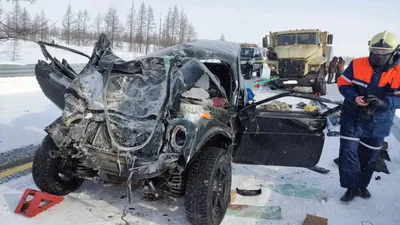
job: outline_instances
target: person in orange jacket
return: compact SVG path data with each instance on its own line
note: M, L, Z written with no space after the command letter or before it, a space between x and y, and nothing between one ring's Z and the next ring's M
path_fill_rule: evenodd
M400 55L399 51L400 47L397 37L392 33L385 31L374 36L369 43L369 57L358 58L351 61L346 69L338 79L338 87L340 92L344 97L343 106L341 110L340 129L339 166L340 186L347 189L340 200L346 202L351 201L357 196L370 199L371 195L367 188L371 179L381 152L385 137L389 137L396 109L400 109Z

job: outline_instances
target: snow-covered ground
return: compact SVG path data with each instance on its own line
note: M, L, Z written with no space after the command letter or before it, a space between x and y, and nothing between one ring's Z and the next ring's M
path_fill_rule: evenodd
M0 42L0 64L14 64L19 65L32 64L36 64L38 59L45 59L42 53L39 45L34 42L28 41L19 40L17 50L18 57L12 62L12 54L14 43L13 39L8 41ZM87 58L68 51L51 47L47 47L48 52L60 60L63 58L67 60L70 64L77 63L87 63L88 59ZM142 55L138 53L128 51L129 48L128 43L122 43L122 47L120 48L117 47L113 48L116 54L120 57L126 60L130 60ZM82 46L68 45L63 41L56 39L54 43L80 51L90 56L93 50L93 46ZM152 51L153 46L149 47Z
M9 150L31 144L38 144L43 138L45 134L43 129L60 115L61 111L51 102L45 97L40 88L35 77L16 77L14 78L0 78L0 153Z
M321 159L318 165L330 170L329 174L320 174L307 169L279 167L234 165L232 191L237 187L254 189L262 187L262 195L253 197L244 197L237 195L234 204L247 204L254 207L252 215L248 213L246 217L238 217L238 211L229 210L222 224L237 224L248 225L252 224L295 225L302 224L307 213L327 218L329 224L338 225L393 225L400 224L400 154L396 147L399 143L392 135L385 140L389 142L389 153L393 162L387 162L388 167L391 174L375 173L373 177L380 176L380 180L372 179L370 187L372 198L368 200L357 198L349 204L340 203L339 199L344 191L339 184L338 169L332 160L338 156L339 137L327 137ZM128 206L124 187L103 187L88 181L77 191L65 197L64 201L33 218L28 218L13 213L16 206L25 188L38 188L34 185L31 175L27 175L4 184L0 185L0 224L5 225L11 224L19 225L82 224L88 225L125 224L121 219L123 207L129 209L124 218L131 224L187 224L184 214L183 203L182 199L166 199L154 202L142 201L140 191L133 192L133 203ZM43 128L56 118L61 113L42 93L34 77L22 78L0 78L0 152L29 144L38 144L44 136ZM336 100L342 100L335 85L328 85L328 98ZM266 95L265 90L256 90L256 100Z

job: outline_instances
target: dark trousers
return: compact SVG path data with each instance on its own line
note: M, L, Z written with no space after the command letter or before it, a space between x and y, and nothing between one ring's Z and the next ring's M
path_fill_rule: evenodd
M328 74L328 78L327 82L328 84L332 84L332 80L334 75L334 73L330 73Z
M379 160L380 152L385 138L360 138L341 136L340 142L339 163L339 169L340 181L341 187L346 188L354 188L367 187L369 184L373 174L378 158Z
M342 72L336 72L335 75L335 81L333 82L337 83L338 78L341 76Z

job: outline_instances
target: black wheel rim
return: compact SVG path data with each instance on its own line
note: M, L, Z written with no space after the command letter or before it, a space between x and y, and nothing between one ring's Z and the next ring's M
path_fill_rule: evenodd
M225 213L227 205L227 201L230 195L230 180L231 172L227 163L228 162L222 162L224 163L219 163L215 175L213 184L212 195L212 213L214 218L221 218Z

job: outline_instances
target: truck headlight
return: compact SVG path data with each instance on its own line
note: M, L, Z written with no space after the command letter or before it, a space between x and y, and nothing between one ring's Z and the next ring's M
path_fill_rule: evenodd
M248 62L246 61L241 61L241 64L246 64Z
M316 67L315 66L311 66L310 70L312 71L316 71Z
M273 70L277 69L276 68L276 66L272 65L271 68Z

